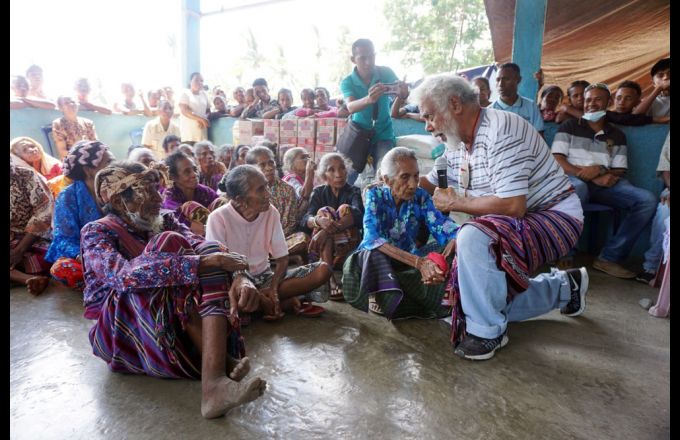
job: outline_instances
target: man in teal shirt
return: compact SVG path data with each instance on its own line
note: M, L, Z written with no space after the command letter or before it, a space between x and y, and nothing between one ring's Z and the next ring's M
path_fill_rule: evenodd
M404 82L400 82L395 74L390 68L382 66L375 66L375 53L373 43L367 39L359 39L353 43L351 60L356 66L351 74L344 79L339 86L347 102L347 107L354 122L366 129L373 127L375 132L369 152L374 158L373 166L377 170L382 157L395 146L395 137L392 125L390 104L390 100L387 94L388 88L385 84L399 82L399 96L405 99L409 96L408 87ZM353 168L348 175L348 183L353 184L359 175ZM373 123L373 105L377 106L377 117Z

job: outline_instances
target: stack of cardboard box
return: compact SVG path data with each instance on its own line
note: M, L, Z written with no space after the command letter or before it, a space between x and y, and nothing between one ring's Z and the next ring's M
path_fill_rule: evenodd
M313 156L316 142L316 119L298 119L297 136L297 146L302 147L309 151L309 152Z
M318 161L326 154L335 151L336 137L336 118L326 118L317 120L315 155L316 161Z

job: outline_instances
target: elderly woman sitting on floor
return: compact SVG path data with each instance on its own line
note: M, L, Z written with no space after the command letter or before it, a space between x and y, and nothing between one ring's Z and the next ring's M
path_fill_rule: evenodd
M103 215L95 199L94 186L95 174L115 159L108 146L99 141L90 141L84 140L76 143L64 159L63 175L73 182L62 191L56 199L53 220L53 238L44 260L52 264L50 272L54 278L70 288L81 289L83 282L83 272L81 262L81 228L89 222L99 219Z
M94 354L106 361L111 371L167 378L202 379L201 413L205 418L220 417L232 408L255 399L264 393L266 382L256 377L241 383L249 368L240 331L237 304L255 296L254 287L250 281L233 273L249 266L244 256L230 252L218 243L206 241L193 233L170 213L160 214L162 198L158 191L159 174L141 164L125 161L110 166L97 173L95 184L96 195L107 215L86 225L82 230L83 256L86 286L84 293L85 318L97 320L89 335Z
M222 202L217 193L209 187L199 183L198 168L192 159L183 152L178 151L168 156L165 160L172 185L163 192L163 208L175 211L179 221L190 227L193 232L205 236L205 225L208 215L216 206L220 206Z
M331 267L322 261L288 270L288 249L285 239L279 213L270 203L271 196L265 176L259 169L251 165L243 165L235 168L225 177L224 186L230 202L212 212L207 220L206 237L224 244L233 251L245 255L250 265L248 272L259 290L259 302L241 309L244 313L260 310L264 313L264 319L273 320L283 317L281 310L290 311L307 316L315 316L324 311L321 307L307 305L307 301L323 302L327 300L327 291L312 291L322 286L326 287L331 274ZM270 254L276 269L271 270L269 260ZM298 299L306 301L302 306Z
M338 153L328 153L321 160L318 167L317 174L326 183L315 188L312 192L307 213L302 219L303 230L311 233L312 239L309 246L310 260L319 255L322 260L334 268L341 267L347 255L355 249L360 240L360 232L364 211L361 195L359 188L349 185L347 179L349 164L346 158ZM343 301L342 287L341 282L332 276L330 282L331 291L329 299Z
M210 141L200 141L193 146L194 154L198 162L199 168L199 183L206 186L210 187L213 191L217 191L218 184L227 171L227 169L223 163L216 160L215 146Z
M309 236L303 232L299 231L299 222L302 215L300 212L300 204L301 200L296 195L294 188L284 182L278 177L274 155L269 148L262 146L257 146L250 150L246 156L246 163L257 166L266 177L270 193L270 202L278 211L280 215L281 223L286 241L289 255L305 254L309 244Z
M435 208L429 194L423 189L418 187L419 169L415 153L406 147L398 147L389 151L382 160L380 173L385 184L368 188L366 195L366 211L364 215L364 238L357 251L348 258L344 266L343 276L345 300L353 306L366 312L369 307L369 299L375 299L371 304L371 310L384 315L389 319L414 316L423 317L445 317L451 310L441 305L445 289L445 277L448 266L444 257L436 252L451 244L444 254L450 253L459 226ZM425 224L435 241L418 248L416 242L421 223Z
M51 237L51 223L54 204L52 196L43 179L33 169L17 166L16 161L16 156L10 154L10 179L9 184L10 206L10 281L25 284L30 294L36 295L42 293L47 286L49 279L46 275L50 265L43 260Z

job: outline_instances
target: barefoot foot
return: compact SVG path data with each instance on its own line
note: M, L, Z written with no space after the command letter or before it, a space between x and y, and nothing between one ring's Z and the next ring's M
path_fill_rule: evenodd
M249 358L245 357L239 360L232 358L228 355L227 362L227 370L229 378L233 380L238 382L242 380L250 371L250 367Z
M36 296L42 293L47 287L49 282L49 278L45 276L36 276L26 280L26 285L28 292Z
M253 378L246 382L238 383L233 381L226 377L221 377L210 381L210 384L203 383L203 393L201 405L201 414L206 418L215 418L223 415L233 408L254 400L262 395L266 388L266 382L258 377Z

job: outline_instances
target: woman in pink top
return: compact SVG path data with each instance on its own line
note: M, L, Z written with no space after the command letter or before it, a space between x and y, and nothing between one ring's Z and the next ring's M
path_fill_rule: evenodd
M266 178L257 167L250 165L243 165L235 168L224 178L224 186L230 202L212 212L208 218L205 238L223 243L233 252L237 252L247 257L250 267L245 274L253 281L259 292L259 303L248 308L239 306L239 310L246 313L261 311L265 320L277 320L283 316L282 310L314 317L325 310L319 306L301 305L301 301L325 302L328 298L328 283L332 273L330 266L322 261L288 270L288 251L282 227L279 213L270 203L270 193ZM270 267L269 259L271 255L274 265L274 272ZM322 287L321 292L312 290Z

